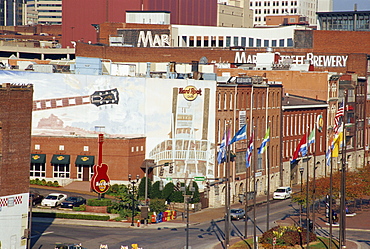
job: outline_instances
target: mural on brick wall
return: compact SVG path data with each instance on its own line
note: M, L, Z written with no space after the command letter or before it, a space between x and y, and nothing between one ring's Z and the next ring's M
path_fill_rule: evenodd
M153 159L157 165L172 162L174 166L172 177L214 176L214 161L215 147L214 143L215 103L216 81L200 81L181 79L169 79L125 77L64 74L46 74L31 72L9 71L0 71L0 78L1 82L22 83L30 83L34 85L34 98L32 129L32 135L59 136L78 135L84 137L97 136L97 128L104 127L105 137L125 137L146 136L146 159ZM165 167L165 176L169 173L169 167Z

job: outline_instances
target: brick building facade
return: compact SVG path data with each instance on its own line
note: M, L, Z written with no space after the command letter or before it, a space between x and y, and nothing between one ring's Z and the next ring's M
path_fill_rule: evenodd
M3 83L0 87L0 102L2 109L0 113L0 187L0 218L3 228L0 235L1 246L5 248L26 248L27 240L23 235L27 234L28 224L29 190L29 158L31 139L32 103L33 93L33 85L29 84L17 84Z
M84 137L72 136L66 137L46 136L32 136L31 154L30 177L33 179L38 178L52 181L56 180L61 184L65 185L73 181L90 181L93 173L92 166L98 163L98 137ZM102 162L108 164L108 175L112 183L122 183L128 181L128 174L143 177L143 172L140 168L145 158L145 137L119 138L108 138L104 138L102 153ZM58 162L59 155L65 160Z

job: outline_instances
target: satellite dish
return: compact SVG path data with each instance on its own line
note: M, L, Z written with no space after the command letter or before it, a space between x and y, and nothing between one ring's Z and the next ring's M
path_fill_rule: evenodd
M208 64L208 59L204 56L200 59L199 63L202 64Z

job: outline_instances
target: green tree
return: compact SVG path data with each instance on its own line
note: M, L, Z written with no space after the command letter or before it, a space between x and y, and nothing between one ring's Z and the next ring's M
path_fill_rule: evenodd
M159 189L160 183L161 182L157 181L152 185L150 196L151 196L151 199L160 199L162 198L162 194L160 190Z
M158 213L157 214L161 212L164 212L167 208L165 204L165 200L163 199L152 199L149 206L151 211L154 212Z
M192 199L191 203L196 203L200 202L200 198L199 187L196 181L192 181L188 186L186 190L187 195L192 195ZM191 189L191 185L192 186L194 187L194 191L192 193Z
M171 202L173 200L171 199L173 192L174 194L174 184L172 182L168 182L170 183L167 183L162 191L162 198L166 200L167 202Z
M145 198L145 185L146 177L143 177L140 182L139 184L138 191L139 198ZM151 195L152 183L152 182L150 178L148 178L148 198L151 198L150 193Z
M179 203L183 203L184 201L183 193L180 191L174 191L171 197L171 201L174 202Z

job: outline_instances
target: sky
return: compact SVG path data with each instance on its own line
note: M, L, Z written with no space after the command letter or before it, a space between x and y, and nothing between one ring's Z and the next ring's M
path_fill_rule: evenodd
M353 11L354 9L354 4L357 4L357 10L361 11L362 10L370 10L370 0L334 0L333 9L335 11Z

